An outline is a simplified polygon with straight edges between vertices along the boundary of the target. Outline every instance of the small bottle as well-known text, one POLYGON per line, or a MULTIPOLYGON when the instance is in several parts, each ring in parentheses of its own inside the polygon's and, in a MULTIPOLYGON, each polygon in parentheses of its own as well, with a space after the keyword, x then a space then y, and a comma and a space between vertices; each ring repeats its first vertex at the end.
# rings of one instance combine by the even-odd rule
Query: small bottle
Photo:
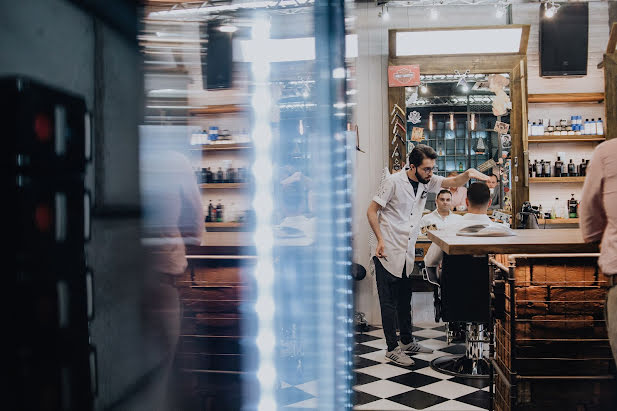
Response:
POLYGON ((206 217, 206 222, 212 222, 213 220, 213 216, 215 212, 215 208, 212 203, 212 200, 209 201, 208 209, 208 213, 206 217))
POLYGON ((536 177, 543 177, 544 175, 544 161, 542 158, 539 163, 538 163, 536 159, 536 177))
POLYGON ((554 166, 555 170, 554 175, 556 177, 560 177, 562 172, 563 163, 560 158, 559 156, 558 156, 554 166))
POLYGON ((548 125, 547 130, 547 134, 549 134, 549 135, 554 133, 555 129, 555 128, 552 124, 551 126, 550 119, 548 125))
POLYGON ((597 124, 594 118, 590 121, 589 128, 589 134, 592 135, 597 135, 597 124))
POLYGON ((578 202, 574 197, 574 193, 572 193, 572 198, 568 201, 569 218, 577 218, 578 216, 578 202))
POLYGON ((532 133, 532 124, 529 120, 528 122, 527 135, 530 136, 534 135, 532 133))
POLYGON ((538 129, 538 135, 540 136, 544 135, 545 131, 545 127, 543 121, 541 120, 539 120, 538 129))
POLYGON ((464 171, 463 164, 462 162, 459 162, 458 169, 458 171, 462 173, 464 171))
POLYGON ((532 131, 531 135, 533 136, 537 136, 538 135, 537 132, 538 132, 536 123, 534 122, 533 121, 531 128, 532 126, 532 131))
POLYGON ((543 176, 546 177, 551 177, 551 163, 550 161, 546 161, 544 164, 543 176))
POLYGON ((578 170, 579 176, 585 176, 586 174, 586 164, 584 158, 579 166, 578 170))
POLYGON ((576 170, 576 165, 574 164, 572 159, 570 159, 570 163, 568 165, 568 176, 573 177, 578 175, 577 171, 576 170))
POLYGON ((603 136, 604 134, 603 123, 601 118, 598 118, 597 122, 596 123, 596 134, 600 136, 603 136))
POLYGON ((223 183, 224 181, 224 174, 221 167, 220 166, 216 174, 216 180, 215 182, 219 183, 223 183))
POLYGON ((537 160, 538 159, 534 160, 534 164, 531 167, 531 177, 533 177, 534 178, 538 176, 537 174, 538 164, 537 160))
POLYGON ((589 119, 586 119, 584 123, 583 133, 584 135, 588 135, 590 134, 589 130, 590 131, 589 119))
POLYGON ((216 207, 216 221, 219 222, 223 222, 223 204, 222 206, 221 201, 219 198, 219 202, 216 207))
POLYGON ((553 219, 557 218, 557 211, 559 207, 559 198, 555 198, 555 201, 551 209, 550 214, 550 218, 553 219))

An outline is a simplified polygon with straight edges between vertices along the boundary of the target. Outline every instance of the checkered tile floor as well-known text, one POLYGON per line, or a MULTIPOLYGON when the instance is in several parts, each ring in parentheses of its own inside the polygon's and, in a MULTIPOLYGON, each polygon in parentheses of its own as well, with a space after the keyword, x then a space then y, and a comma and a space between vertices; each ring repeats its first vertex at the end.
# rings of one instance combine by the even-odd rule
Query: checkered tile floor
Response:
MULTIPOLYGON (((433 354, 419 354, 412 356, 415 364, 408 368, 397 365, 385 359, 386 343, 381 328, 371 327, 369 332, 356 335, 354 371, 354 410, 434 410, 465 411, 489 409, 489 389, 487 380, 469 379, 451 376, 434 371, 428 363, 435 358, 449 354, 460 354, 464 352, 464 346, 460 344, 447 345, 444 324, 428 323, 414 326, 413 335, 421 344, 434 350, 433 354)), ((283 382, 278 394, 278 402, 287 410, 317 409, 317 382, 310 379, 310 373, 305 373, 304 378, 283 382)))

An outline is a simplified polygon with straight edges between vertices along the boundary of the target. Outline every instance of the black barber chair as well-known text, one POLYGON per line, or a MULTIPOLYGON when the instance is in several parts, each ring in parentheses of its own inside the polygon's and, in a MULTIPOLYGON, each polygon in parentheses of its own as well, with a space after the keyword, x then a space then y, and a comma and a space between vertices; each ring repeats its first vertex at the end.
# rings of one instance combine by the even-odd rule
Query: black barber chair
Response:
POLYGON ((490 320, 490 281, 487 256, 476 257, 467 255, 451 256, 444 254, 440 279, 435 267, 425 267, 424 276, 427 281, 436 286, 435 301, 436 321, 442 320, 446 323, 447 338, 449 343, 464 337, 466 350, 464 354, 443 356, 435 359, 431 362, 431 367, 436 370, 451 375, 478 378, 489 378, 489 362, 484 357, 484 348, 488 340, 487 333, 490 320))

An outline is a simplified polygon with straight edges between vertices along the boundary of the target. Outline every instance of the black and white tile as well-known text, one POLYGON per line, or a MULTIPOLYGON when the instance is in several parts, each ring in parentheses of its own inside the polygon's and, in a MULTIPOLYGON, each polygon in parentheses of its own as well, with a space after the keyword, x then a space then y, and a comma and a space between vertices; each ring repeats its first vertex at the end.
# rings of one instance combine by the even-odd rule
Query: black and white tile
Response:
MULTIPOLYGON (((489 389, 487 380, 469 379, 442 374, 430 368, 430 360, 446 355, 464 353, 463 344, 446 344, 444 324, 423 323, 414 325, 413 334, 420 343, 435 350, 432 354, 417 354, 412 356, 415 363, 412 367, 403 367, 388 361, 385 357, 387 347, 382 329, 377 327, 370 327, 370 331, 356 335, 355 341, 353 375, 354 373, 353 396, 354 410, 370 410, 374 411, 391 410, 432 410, 463 411, 486 410, 489 406, 489 389)), ((310 372, 301 379, 295 378, 291 381, 283 382, 277 394, 279 404, 286 410, 305 410, 318 408, 316 380, 311 380, 310 372)))
POLYGON ((464 346, 460 344, 446 344, 444 324, 428 323, 414 325, 413 334, 422 345, 432 348, 434 352, 430 354, 417 354, 412 356, 415 363, 412 367, 402 367, 385 359, 386 345, 383 332, 380 328, 372 327, 371 331, 356 336, 354 373, 355 379, 353 389, 355 393, 354 402, 354 410, 436 410, 463 411, 484 410, 489 408, 489 389, 487 380, 469 379, 442 374, 430 368, 430 361, 444 355, 464 353, 464 346))

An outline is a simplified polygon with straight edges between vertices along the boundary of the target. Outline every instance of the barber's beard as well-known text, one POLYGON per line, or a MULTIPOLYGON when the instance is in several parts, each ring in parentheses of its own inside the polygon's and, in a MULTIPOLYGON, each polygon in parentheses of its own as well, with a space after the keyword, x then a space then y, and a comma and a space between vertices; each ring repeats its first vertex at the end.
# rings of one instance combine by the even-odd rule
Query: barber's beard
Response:
POLYGON ((416 177, 419 182, 423 184, 428 184, 430 180, 430 176, 429 179, 425 179, 419 176, 418 172, 416 168, 415 175, 416 177))

